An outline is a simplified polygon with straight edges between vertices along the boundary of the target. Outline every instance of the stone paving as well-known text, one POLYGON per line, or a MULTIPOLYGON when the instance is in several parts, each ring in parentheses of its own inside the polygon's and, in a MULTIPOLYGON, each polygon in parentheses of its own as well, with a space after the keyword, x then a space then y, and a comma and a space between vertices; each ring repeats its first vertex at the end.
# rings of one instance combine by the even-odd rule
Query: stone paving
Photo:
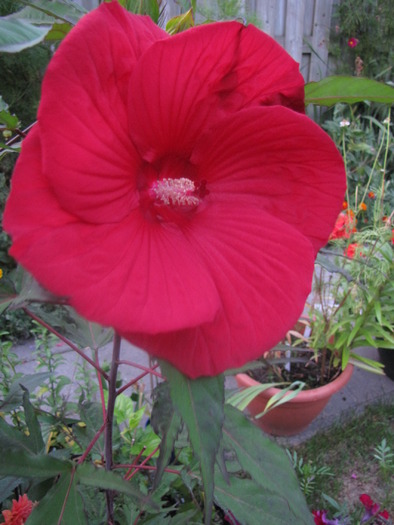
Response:
MULTIPOLYGON (((342 421, 351 415, 362 413, 366 406, 379 402, 394 403, 394 381, 385 376, 377 375, 355 367, 351 380, 341 391, 333 396, 323 411, 305 431, 293 437, 281 438, 275 438, 278 443, 285 445, 297 445, 307 440, 319 431, 329 428, 333 423, 342 421)), ((74 378, 81 360, 74 352, 63 345, 57 345, 53 351, 61 353, 65 363, 60 365, 57 372, 74 378)), ((35 348, 34 341, 29 341, 23 345, 15 346, 13 350, 17 353, 22 362, 19 369, 25 373, 34 373, 36 365, 33 354, 35 348)), ((145 367, 149 366, 149 360, 146 353, 123 341, 121 352, 121 359, 133 362, 145 367)), ((124 384, 140 373, 134 368, 122 363, 120 370, 124 384)), ((358 350, 361 354, 367 357, 378 360, 377 349, 364 347, 358 350)), ((100 350, 100 362, 111 360, 111 345, 107 345, 100 350)), ((235 379, 229 376, 225 386, 230 389, 236 389, 235 379)), ((152 386, 148 377, 144 382, 145 393, 149 393, 152 386)))

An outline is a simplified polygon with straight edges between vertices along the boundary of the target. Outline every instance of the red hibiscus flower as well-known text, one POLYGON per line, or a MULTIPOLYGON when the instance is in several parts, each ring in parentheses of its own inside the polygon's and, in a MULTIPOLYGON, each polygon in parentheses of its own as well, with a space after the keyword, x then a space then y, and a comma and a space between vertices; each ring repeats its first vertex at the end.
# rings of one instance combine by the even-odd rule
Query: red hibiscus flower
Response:
POLYGON ((349 38, 347 43, 348 47, 353 48, 354 48, 358 45, 359 41, 357 38, 353 37, 349 38))
POLYGON ((207 24, 170 37, 148 18, 132 15, 115 3, 106 3, 84 17, 61 44, 49 66, 43 84, 37 124, 26 139, 13 178, 11 194, 5 212, 4 225, 14 241, 10 253, 48 289, 65 298, 86 318, 114 328, 124 337, 156 356, 168 360, 189 377, 213 375, 251 360, 275 345, 298 319, 309 291, 316 252, 327 240, 343 202, 345 179, 342 159, 328 136, 304 114, 303 81, 296 63, 269 37, 254 27, 232 22, 207 24))
POLYGON ((356 225, 357 221, 352 211, 348 209, 348 211, 340 213, 337 218, 334 228, 330 235, 329 239, 332 240, 344 238, 349 239, 352 233, 356 232, 356 225))
POLYGON ((24 524, 31 513, 34 505, 32 501, 29 500, 26 494, 22 495, 24 496, 19 496, 18 500, 13 500, 11 510, 6 510, 2 511, 4 519, 4 525, 24 525, 24 524))

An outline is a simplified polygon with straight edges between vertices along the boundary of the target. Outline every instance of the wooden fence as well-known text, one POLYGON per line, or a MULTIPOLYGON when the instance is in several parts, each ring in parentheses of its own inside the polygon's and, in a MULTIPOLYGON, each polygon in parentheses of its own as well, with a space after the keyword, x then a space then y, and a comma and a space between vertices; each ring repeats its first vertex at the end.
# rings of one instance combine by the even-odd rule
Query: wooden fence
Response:
MULTIPOLYGON (((306 81, 319 80, 328 74, 328 48, 333 6, 339 0, 239 0, 239 16, 247 18, 251 17, 255 19, 260 28, 278 41, 300 65, 300 69, 306 81)), ((180 0, 163 0, 165 7, 165 20, 181 13, 180 0)), ((197 8, 210 9, 214 14, 218 12, 216 0, 197 0, 197 8)), ((76 0, 90 10, 98 4, 98 0, 76 0)))

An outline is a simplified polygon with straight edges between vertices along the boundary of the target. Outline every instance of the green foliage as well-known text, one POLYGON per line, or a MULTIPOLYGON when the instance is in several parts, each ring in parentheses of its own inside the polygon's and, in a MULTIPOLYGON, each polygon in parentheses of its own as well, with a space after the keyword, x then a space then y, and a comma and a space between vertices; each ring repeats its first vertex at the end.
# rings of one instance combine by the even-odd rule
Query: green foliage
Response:
POLYGON ((393 78, 392 71, 394 52, 392 44, 394 36, 394 17, 391 0, 348 0, 338 3, 334 11, 332 26, 336 28, 331 35, 331 52, 337 59, 338 63, 344 74, 353 74, 355 67, 354 63, 357 56, 361 57, 364 67, 362 74, 371 78, 378 78, 387 81, 393 78), (347 44, 349 38, 355 38, 359 41, 356 47, 350 48, 347 44))
POLYGON ((372 102, 390 104, 394 104, 394 88, 384 83, 364 78, 340 76, 329 76, 317 82, 311 82, 305 85, 305 104, 315 104, 323 106, 332 106, 340 102, 351 104, 368 100, 372 102))
POLYGON ((358 498, 362 492, 368 491, 372 498, 388 509, 391 516, 394 511, 394 476, 383 477, 380 469, 376 468, 377 461, 374 457, 376 444, 386 438, 386 446, 393 450, 394 444, 393 424, 394 420, 394 403, 370 405, 362 414, 351 416, 334 424, 330 429, 318 433, 303 444, 291 449, 291 453, 296 450, 298 458, 302 457, 305 462, 313 465, 329 467, 332 475, 320 479, 316 486, 317 490, 312 493, 307 499, 311 508, 320 509, 327 508, 327 502, 323 495, 328 493, 332 500, 336 500, 340 507, 345 506, 353 508, 359 503, 358 498))
POLYGON ((303 457, 298 455, 296 450, 290 453, 290 450, 286 449, 287 453, 295 471, 299 481, 300 487, 307 499, 310 498, 319 491, 321 492, 324 485, 325 476, 332 476, 333 474, 330 467, 324 466, 319 467, 311 461, 304 461, 303 457))
POLYGON ((378 462, 381 474, 386 483, 394 473, 394 454, 391 447, 388 444, 386 438, 383 438, 378 446, 375 447, 373 456, 378 462))

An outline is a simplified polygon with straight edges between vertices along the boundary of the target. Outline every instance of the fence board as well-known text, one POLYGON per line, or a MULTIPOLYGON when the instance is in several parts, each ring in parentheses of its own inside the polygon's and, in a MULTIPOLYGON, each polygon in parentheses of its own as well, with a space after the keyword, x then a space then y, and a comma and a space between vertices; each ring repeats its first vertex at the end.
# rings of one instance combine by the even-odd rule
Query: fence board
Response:
MULTIPOLYGON (((329 36, 333 2, 339 0, 240 0, 240 17, 247 13, 254 14, 259 22, 262 29, 282 45, 296 61, 300 63, 300 69, 306 81, 319 80, 327 75, 328 52, 329 36)), ((180 3, 175 0, 163 0, 165 7, 165 21, 181 12, 180 3)), ((212 13, 217 12, 217 4, 215 0, 197 0, 197 8, 210 9, 212 13)), ((97 5, 98 0, 75 0, 89 10, 97 5)))

